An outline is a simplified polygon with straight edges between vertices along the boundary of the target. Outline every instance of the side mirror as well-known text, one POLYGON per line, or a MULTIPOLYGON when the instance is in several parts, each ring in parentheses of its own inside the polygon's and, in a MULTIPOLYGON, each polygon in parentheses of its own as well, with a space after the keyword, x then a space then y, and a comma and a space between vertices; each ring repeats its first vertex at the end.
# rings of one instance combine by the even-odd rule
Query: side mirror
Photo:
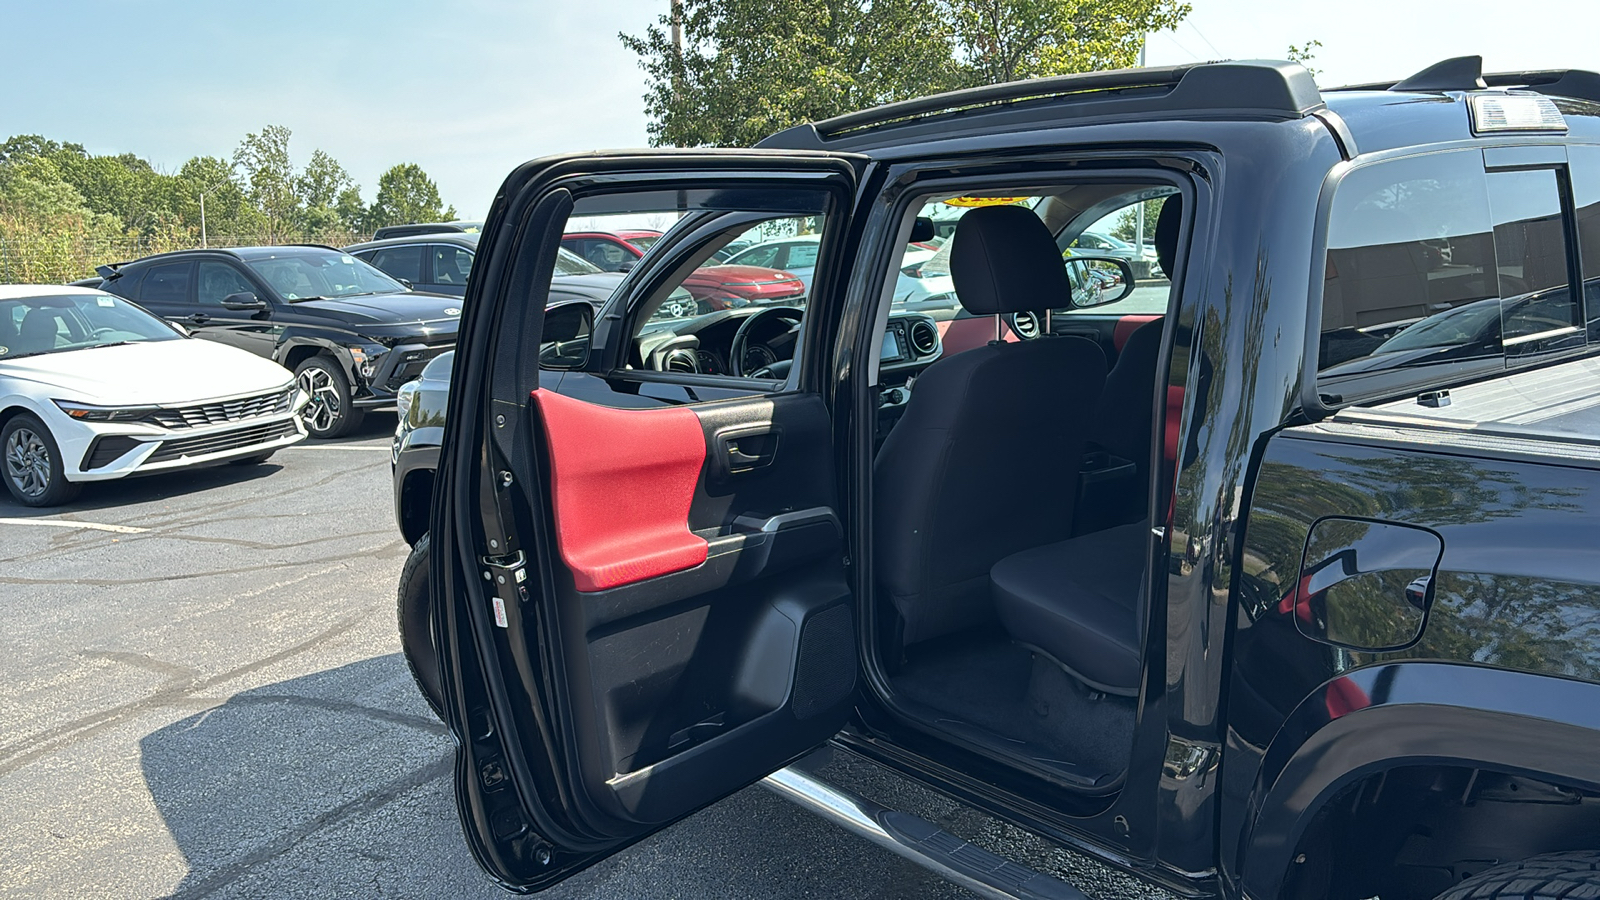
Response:
POLYGON ((396 280, 404 286, 407 290, 413 289, 413 282, 407 279, 403 278, 396 278, 396 280))
POLYGON ((1064 260, 1072 292, 1071 303, 1074 308, 1090 308, 1110 304, 1124 299, 1132 293, 1135 287, 1135 277, 1129 261, 1116 257, 1080 256, 1075 255, 1064 260))
POLYGON ((619 263, 615 271, 622 272, 630 272, 637 264, 638 260, 634 258, 630 258, 619 263))
POLYGON ((1308 537, 1299 578, 1291 595, 1297 630, 1313 640, 1360 651, 1381 652, 1404 649, 1420 639, 1434 595, 1434 584, 1443 551, 1443 539, 1438 533, 1421 527, 1355 518, 1329 517, 1316 521, 1308 537))
POLYGON ((259 299, 254 293, 247 291, 243 291, 226 295, 219 304, 225 309, 232 311, 259 311, 267 308, 266 301, 259 299))
POLYGON ((559 303, 546 309, 539 353, 539 365, 546 369, 580 369, 588 362, 593 322, 594 308, 587 300, 559 303))
POLYGON ((917 216, 908 241, 914 243, 930 241, 936 236, 935 226, 932 217, 917 216))

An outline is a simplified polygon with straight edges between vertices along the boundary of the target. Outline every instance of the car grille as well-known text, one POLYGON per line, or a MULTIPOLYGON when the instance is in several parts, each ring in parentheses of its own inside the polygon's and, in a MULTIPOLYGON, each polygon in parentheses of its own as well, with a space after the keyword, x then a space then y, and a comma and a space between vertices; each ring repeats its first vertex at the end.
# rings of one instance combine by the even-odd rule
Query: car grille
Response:
POLYGON ((172 430, 205 427, 287 412, 290 408, 296 388, 292 386, 280 391, 228 401, 191 406, 160 409, 144 417, 144 421, 172 430))
POLYGON ((166 441, 146 460, 146 464, 176 460, 186 456, 196 456, 247 447, 279 439, 297 433, 298 429, 293 419, 249 427, 210 435, 166 441))
POLYGON ((423 369, 431 360, 453 348, 453 343, 428 347, 420 349, 404 351, 401 358, 386 380, 386 385, 391 389, 397 389, 404 384, 419 377, 423 369))

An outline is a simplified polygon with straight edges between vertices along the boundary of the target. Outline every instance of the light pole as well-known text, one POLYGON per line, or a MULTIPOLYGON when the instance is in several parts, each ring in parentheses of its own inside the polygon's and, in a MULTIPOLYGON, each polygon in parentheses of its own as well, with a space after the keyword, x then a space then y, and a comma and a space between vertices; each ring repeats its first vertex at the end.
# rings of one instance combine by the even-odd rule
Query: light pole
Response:
MULTIPOLYGON (((1136 259, 1142 264, 1145 259, 1144 241, 1145 227, 1145 201, 1141 200, 1136 208, 1135 235, 1135 243, 1136 259)), ((1138 65, 1141 69, 1146 66, 1146 48, 1147 38, 1142 38, 1138 58, 1138 65)))
POLYGON ((212 192, 223 185, 230 183, 230 180, 225 178, 204 189, 199 192, 199 200, 202 231, 202 249, 207 248, 207 231, 205 207, 205 198, 208 193, 212 192))

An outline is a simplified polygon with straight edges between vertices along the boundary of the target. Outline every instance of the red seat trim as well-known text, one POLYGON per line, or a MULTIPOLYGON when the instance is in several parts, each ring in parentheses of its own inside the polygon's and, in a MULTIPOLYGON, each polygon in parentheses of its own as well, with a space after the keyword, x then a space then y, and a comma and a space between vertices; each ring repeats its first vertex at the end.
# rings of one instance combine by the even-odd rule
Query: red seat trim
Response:
POLYGON ((1120 318, 1115 325, 1112 338, 1114 349, 1120 352, 1132 334, 1145 324, 1163 318, 1159 315, 1128 315, 1120 318))

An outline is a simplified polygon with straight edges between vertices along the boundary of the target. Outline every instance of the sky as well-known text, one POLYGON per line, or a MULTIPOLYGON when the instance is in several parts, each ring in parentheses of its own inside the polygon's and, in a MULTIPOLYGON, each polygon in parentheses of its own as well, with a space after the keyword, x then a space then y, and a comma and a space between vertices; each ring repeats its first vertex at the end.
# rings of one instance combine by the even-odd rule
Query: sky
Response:
MULTIPOLYGON (((448 0, 281 0, 255 4, 165 0, 0 0, 0 19, 6 23, 6 97, 0 104, 0 137, 31 133, 83 144, 92 154, 132 152, 171 172, 195 154, 229 157, 243 136, 272 123, 292 129, 291 154, 298 167, 319 147, 344 164, 371 202, 379 174, 398 162, 416 162, 436 180, 443 198, 464 218, 482 218, 504 176, 520 162, 550 154, 647 145, 643 73, 616 34, 640 32, 667 9, 669 0, 448 0)), ((1324 86, 1400 78, 1450 56, 1482 54, 1488 71, 1600 67, 1600 45, 1592 31, 1600 0, 1546 0, 1525 17, 1502 0, 1457 0, 1447 5, 1419 0, 1344 0, 1336 5, 1254 0, 1190 0, 1193 11, 1176 32, 1155 34, 1147 42, 1148 65, 1172 65, 1212 59, 1283 58, 1289 45, 1321 40, 1313 65, 1324 86)))

